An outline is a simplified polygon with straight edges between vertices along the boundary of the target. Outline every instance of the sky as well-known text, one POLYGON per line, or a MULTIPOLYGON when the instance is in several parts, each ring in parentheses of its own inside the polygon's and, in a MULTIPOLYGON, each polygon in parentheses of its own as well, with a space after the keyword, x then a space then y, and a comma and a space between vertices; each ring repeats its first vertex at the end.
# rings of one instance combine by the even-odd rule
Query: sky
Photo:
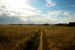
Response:
POLYGON ((75 0, 0 0, 0 24, 51 24, 64 23, 75 22, 75 0))

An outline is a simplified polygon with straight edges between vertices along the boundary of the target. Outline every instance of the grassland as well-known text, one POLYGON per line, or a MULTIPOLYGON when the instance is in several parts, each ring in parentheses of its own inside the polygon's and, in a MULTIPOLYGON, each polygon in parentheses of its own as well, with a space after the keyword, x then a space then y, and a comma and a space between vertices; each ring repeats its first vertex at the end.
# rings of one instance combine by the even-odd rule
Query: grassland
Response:
POLYGON ((75 27, 60 26, 50 26, 36 25, 0 25, 0 50, 75 50, 75 27), (41 48, 43 49, 40 49, 41 48))

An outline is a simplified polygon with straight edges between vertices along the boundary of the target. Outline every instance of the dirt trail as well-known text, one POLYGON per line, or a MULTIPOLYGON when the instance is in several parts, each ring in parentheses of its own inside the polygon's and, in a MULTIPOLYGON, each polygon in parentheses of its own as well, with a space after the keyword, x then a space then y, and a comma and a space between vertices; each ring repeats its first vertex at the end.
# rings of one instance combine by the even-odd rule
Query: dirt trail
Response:
POLYGON ((43 50, 43 41, 42 36, 43 38, 43 33, 41 29, 40 31, 40 41, 39 45, 38 50, 43 50))

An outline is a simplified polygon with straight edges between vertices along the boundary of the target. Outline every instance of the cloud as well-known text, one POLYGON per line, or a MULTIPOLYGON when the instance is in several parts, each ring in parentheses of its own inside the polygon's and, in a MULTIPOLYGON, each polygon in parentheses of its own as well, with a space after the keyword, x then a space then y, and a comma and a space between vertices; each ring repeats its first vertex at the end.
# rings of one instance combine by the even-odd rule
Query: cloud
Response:
POLYGON ((45 0, 46 2, 46 6, 51 7, 56 5, 56 2, 54 2, 51 0, 45 0))
POLYGON ((27 21, 31 23, 38 24, 45 24, 46 23, 51 24, 64 23, 75 22, 75 14, 73 12, 61 10, 56 10, 52 11, 46 12, 46 14, 39 14, 35 15, 27 16, 27 18, 23 18, 25 17, 21 18, 25 21, 27 21))
POLYGON ((75 22, 75 14, 74 13, 69 11, 57 10, 58 11, 53 11, 47 12, 47 16, 53 19, 54 19, 55 23, 58 23, 56 22, 61 23, 66 23, 71 22, 75 22))
POLYGON ((41 11, 40 11, 35 8, 31 6, 26 2, 29 0, 1 0, 0 3, 0 23, 12 23, 10 24, 15 23, 29 23, 29 20, 28 22, 27 17, 33 15, 41 13, 41 11), (24 19, 23 20, 23 18, 24 18, 24 19))
POLYGON ((56 17, 61 14, 62 14, 63 11, 62 10, 59 10, 55 11, 51 11, 47 12, 47 15, 51 17, 56 17))
POLYGON ((5 15, 1 15, 0 18, 0 24, 23 24, 25 22, 20 19, 16 17, 10 17, 5 15))
POLYGON ((45 24, 46 23, 51 24, 64 23, 68 23, 70 19, 71 18, 66 17, 64 14, 65 11, 59 10, 55 11, 50 11, 45 14, 39 14, 26 17, 28 18, 23 18, 25 22, 26 19, 26 21, 30 21, 30 23, 39 24, 45 24))
POLYGON ((69 22, 75 22, 75 14, 72 12, 65 11, 63 14, 67 17, 69 18, 69 22))
POLYGON ((28 16, 33 15, 41 12, 35 8, 34 8, 27 3, 28 0, 1 0, 0 3, 0 14, 1 12, 0 16, 1 14, 5 14, 9 15, 7 14, 11 15, 24 16, 28 16))
MULTIPOLYGON (((48 23, 49 24, 62 23, 67 23, 71 21, 75 21, 75 14, 71 12, 67 11, 57 10, 47 12, 44 14, 42 14, 42 12, 31 6, 26 2, 29 0, 1 0, 0 3, 0 24, 2 23, 6 23, 10 24, 8 23, 12 24, 16 23, 15 24, 21 23, 19 24, 25 24, 23 23, 27 24, 31 23, 30 24, 32 23, 37 24, 43 24, 48 23)), ((51 0, 47 0, 47 2, 46 0, 47 6, 54 6, 57 4, 51 0)))

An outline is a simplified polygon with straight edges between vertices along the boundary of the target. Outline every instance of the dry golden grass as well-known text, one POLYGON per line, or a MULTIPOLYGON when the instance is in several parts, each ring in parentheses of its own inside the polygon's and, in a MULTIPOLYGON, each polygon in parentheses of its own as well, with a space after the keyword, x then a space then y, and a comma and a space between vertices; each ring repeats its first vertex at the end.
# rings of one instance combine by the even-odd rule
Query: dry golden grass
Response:
POLYGON ((42 38, 41 36, 42 40, 42 46, 43 44, 42 49, 43 50, 75 50, 75 27, 71 27, 61 26, 46 26, 38 25, 40 26, 36 25, 0 25, 0 50, 37 50, 40 44, 40 37, 42 32, 42 38))
POLYGON ((39 47, 37 46, 39 42, 39 36, 41 35, 39 34, 39 30, 36 30, 36 29, 35 30, 29 29, 23 26, 21 27, 21 26, 20 27, 18 26, 7 25, 7 26, 5 25, 4 26, 0 26, 0 50, 25 50, 26 49, 27 50, 35 48, 35 47, 33 47, 35 45, 36 47, 39 47), (30 47, 29 46, 32 46, 32 48, 30 47), (30 43, 30 44, 27 44, 27 43, 30 43), (34 45, 33 44, 34 43, 34 45), (37 42, 36 42, 37 41, 37 42), (31 44, 31 45, 30 45, 31 44), (36 44, 36 45, 35 44, 36 44), (28 45, 29 45, 29 46, 28 45), (26 47, 26 48, 25 48, 26 47))
POLYGON ((45 43, 44 41, 45 47, 46 49, 44 50, 75 50, 75 27, 62 27, 56 26, 58 27, 51 27, 47 29, 44 29, 44 33, 45 32, 44 34, 45 38, 44 36, 45 41, 44 39, 45 43))

